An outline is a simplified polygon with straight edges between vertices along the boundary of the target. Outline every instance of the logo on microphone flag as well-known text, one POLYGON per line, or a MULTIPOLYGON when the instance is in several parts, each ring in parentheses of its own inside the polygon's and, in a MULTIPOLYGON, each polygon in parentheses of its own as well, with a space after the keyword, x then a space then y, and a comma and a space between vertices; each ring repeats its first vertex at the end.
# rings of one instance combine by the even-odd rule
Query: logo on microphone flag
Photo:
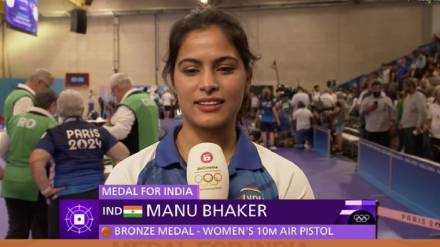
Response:
POLYGON ((200 158, 203 163, 208 163, 212 162, 213 158, 213 157, 212 153, 208 152, 204 152, 204 154, 203 152, 200 158))
POLYGON ((136 206, 123 206, 123 217, 126 218, 142 218, 143 216, 143 211, 142 206, 138 205, 134 205, 136 206))

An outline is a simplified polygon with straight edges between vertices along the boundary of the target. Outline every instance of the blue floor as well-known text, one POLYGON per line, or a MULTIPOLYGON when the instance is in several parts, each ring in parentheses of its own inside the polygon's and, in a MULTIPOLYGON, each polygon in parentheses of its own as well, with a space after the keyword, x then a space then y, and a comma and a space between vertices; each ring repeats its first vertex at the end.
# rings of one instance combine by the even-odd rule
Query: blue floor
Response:
MULTIPOLYGON (((379 205, 385 207, 410 212, 411 210, 402 206, 365 181, 365 180, 356 174, 356 163, 344 157, 333 158, 329 159, 319 157, 315 152, 311 151, 297 150, 289 148, 290 149, 279 149, 277 153, 297 164, 305 173, 309 179, 317 199, 374 199, 379 201, 379 205)), ((440 232, 416 226, 405 224, 387 219, 379 218, 378 223, 378 238, 383 239, 428 239, 438 237, 440 232)))
MULTIPOLYGON (((283 148, 276 151, 281 155, 295 163, 302 168, 309 179, 317 199, 373 199, 378 200, 381 206, 409 212, 410 210, 395 202, 368 183, 356 174, 356 163, 343 157, 329 159, 320 157, 312 151, 307 151, 283 148)), ((428 239, 438 235, 440 232, 397 222, 386 219, 379 218, 378 225, 378 238, 383 239, 428 239)), ((0 238, 4 238, 7 230, 7 216, 3 198, 0 200, 0 238)), ((171 122, 167 124, 173 125, 171 122)))

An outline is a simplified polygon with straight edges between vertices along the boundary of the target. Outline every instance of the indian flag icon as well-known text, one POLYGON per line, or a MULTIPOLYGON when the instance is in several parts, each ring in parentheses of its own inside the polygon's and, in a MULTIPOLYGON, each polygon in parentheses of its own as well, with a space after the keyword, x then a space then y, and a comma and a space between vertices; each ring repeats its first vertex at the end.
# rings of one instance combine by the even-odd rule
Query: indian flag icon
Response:
POLYGON ((136 206, 123 206, 123 217, 126 218, 142 218, 143 214, 143 211, 142 206, 138 205, 134 205, 136 206))

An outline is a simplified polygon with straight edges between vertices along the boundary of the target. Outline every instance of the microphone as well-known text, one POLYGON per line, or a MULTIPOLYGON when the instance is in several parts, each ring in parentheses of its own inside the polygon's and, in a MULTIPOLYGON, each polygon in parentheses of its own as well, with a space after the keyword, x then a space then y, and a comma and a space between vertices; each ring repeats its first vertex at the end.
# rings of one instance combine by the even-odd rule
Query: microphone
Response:
POLYGON ((227 199, 229 190, 229 173, 228 168, 224 154, 220 146, 213 143, 201 143, 191 148, 189 152, 187 166, 187 180, 189 185, 199 185, 199 191, 200 199, 227 199))

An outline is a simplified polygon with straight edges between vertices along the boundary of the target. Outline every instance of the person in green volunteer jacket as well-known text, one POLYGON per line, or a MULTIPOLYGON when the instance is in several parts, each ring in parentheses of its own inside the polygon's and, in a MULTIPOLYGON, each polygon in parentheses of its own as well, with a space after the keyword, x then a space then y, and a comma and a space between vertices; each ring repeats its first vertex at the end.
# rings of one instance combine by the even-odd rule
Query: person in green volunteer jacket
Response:
POLYGON ((34 102, 35 106, 31 108, 28 112, 19 114, 11 117, 4 138, 7 138, 6 145, 2 146, 1 149, 7 149, 6 167, 4 173, 2 195, 5 199, 9 220, 9 228, 6 239, 27 239, 32 226, 32 238, 47 238, 47 207, 45 197, 40 193, 38 188, 31 175, 29 164, 29 158, 31 153, 47 129, 54 127, 57 123, 53 116, 56 111, 56 105, 57 95, 50 89, 41 89, 35 96, 34 102))
POLYGON ((35 93, 39 92, 40 90, 49 88, 52 86, 54 78, 50 72, 44 69, 37 69, 29 78, 24 84, 20 83, 17 86, 7 97, 5 101, 3 111, 5 118, 6 128, 8 125, 8 121, 14 115, 21 113, 27 112, 30 108, 34 106, 34 99, 35 93))
POLYGON ((111 93, 118 106, 110 121, 111 126, 104 126, 115 138, 119 140, 127 146, 131 154, 135 153, 159 140, 159 118, 158 107, 150 95, 140 90, 134 89, 133 86, 132 79, 123 73, 115 73, 110 80, 111 93))

